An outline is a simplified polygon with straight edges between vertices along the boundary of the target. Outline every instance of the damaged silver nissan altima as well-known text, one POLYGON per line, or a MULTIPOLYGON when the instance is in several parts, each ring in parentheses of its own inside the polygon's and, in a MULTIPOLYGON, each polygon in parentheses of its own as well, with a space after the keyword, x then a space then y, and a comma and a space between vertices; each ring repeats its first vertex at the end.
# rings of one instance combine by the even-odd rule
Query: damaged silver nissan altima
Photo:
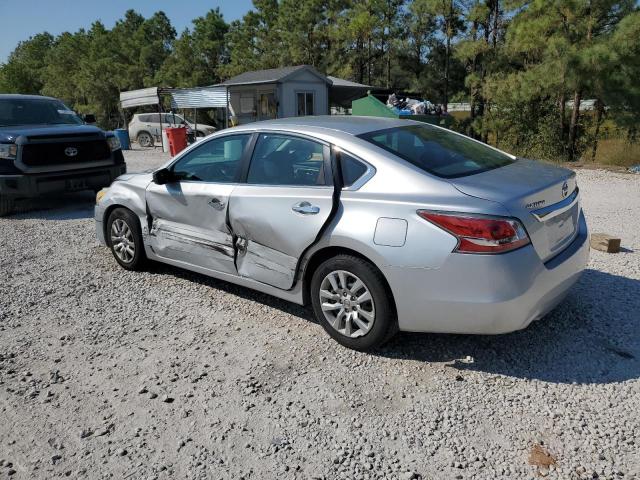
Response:
POLYGON ((98 240, 111 248, 117 262, 126 269, 137 270, 149 259, 188 269, 312 307, 319 322, 332 337, 347 347, 363 350, 379 346, 398 331, 497 334, 522 329, 554 308, 578 279, 588 260, 587 228, 573 171, 512 156, 449 130, 412 121, 362 117, 306 117, 259 122, 225 130, 196 143, 154 172, 124 175, 98 194, 95 215, 98 240))

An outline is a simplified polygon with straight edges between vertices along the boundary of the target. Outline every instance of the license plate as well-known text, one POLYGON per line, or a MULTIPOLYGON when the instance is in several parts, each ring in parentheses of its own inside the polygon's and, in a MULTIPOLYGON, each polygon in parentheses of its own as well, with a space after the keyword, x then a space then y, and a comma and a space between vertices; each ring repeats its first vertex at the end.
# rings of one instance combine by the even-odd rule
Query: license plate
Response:
POLYGON ((69 179, 65 181, 65 184, 66 190, 71 191, 75 191, 84 190, 88 188, 85 180, 83 179, 69 179))
POLYGON ((545 225, 547 229, 551 247, 555 248, 565 243, 569 239, 573 237, 577 227, 579 210, 577 206, 547 222, 545 225))

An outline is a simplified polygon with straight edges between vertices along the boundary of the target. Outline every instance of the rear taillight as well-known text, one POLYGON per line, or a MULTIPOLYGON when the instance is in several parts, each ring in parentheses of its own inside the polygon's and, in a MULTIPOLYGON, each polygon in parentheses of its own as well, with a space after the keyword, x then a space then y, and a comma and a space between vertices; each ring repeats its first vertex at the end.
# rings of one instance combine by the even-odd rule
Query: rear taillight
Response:
POLYGON ((460 214, 436 212, 425 210, 417 210, 418 215, 450 233, 458 239, 458 244, 453 252, 468 253, 502 253, 522 247, 530 242, 529 238, 522 224, 517 220, 509 218, 478 216, 470 214, 460 214))

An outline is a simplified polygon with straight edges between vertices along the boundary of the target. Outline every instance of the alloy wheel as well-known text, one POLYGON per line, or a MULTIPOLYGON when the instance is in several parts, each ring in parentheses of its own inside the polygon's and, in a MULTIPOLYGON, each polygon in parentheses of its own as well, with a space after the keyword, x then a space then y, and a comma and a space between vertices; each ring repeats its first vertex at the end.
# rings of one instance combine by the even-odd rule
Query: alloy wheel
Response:
POLYGON ((319 294, 322 311, 327 322, 342 335, 352 338, 364 336, 371 330, 375 320, 375 305, 370 291, 361 279, 352 273, 344 270, 336 270, 328 274, 321 283, 319 294))
POLYGON ((133 261, 135 254, 135 245, 133 233, 131 229, 125 221, 119 218, 118 218, 113 221, 111 228, 111 243, 113 250, 120 260, 126 263, 129 263, 133 261))

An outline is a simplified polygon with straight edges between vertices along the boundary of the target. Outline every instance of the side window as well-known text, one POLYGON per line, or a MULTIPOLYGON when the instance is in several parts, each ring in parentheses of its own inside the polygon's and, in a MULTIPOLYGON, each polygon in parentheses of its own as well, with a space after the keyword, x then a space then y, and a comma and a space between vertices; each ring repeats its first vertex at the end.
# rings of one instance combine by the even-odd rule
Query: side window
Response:
POLYGON ((237 172, 246 146, 251 136, 247 134, 222 137, 205 142, 185 155, 170 168, 179 180, 227 183, 235 181, 237 172))
POLYGON ((170 113, 165 113, 167 114, 163 114, 163 123, 169 124, 180 125, 184 123, 184 119, 180 116, 176 114, 170 113))
POLYGON ((160 123, 160 115, 158 114, 154 114, 150 115, 147 121, 147 122, 152 123, 160 123))
POLYGON ((325 185, 323 145, 313 141, 301 138, 277 134, 260 134, 249 168, 247 183, 251 184, 274 185, 289 185, 304 186, 325 185))
POLYGON ((340 156, 340 160, 343 182, 344 186, 348 187, 354 184, 367 170, 367 166, 347 153, 341 152, 340 156))

